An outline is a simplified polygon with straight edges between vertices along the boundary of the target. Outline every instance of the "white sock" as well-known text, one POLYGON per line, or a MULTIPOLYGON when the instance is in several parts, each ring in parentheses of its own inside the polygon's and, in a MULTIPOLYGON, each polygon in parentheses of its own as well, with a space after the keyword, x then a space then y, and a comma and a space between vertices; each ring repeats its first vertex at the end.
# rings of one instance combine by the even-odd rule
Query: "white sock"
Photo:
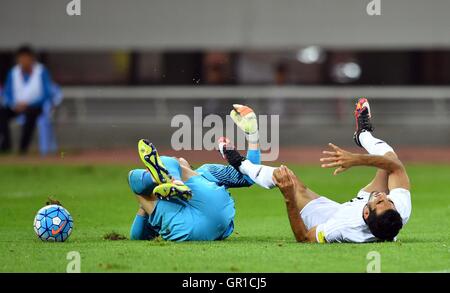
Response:
POLYGON ((248 176, 257 184, 264 188, 269 189, 275 187, 275 183, 273 182, 272 177, 273 173, 276 168, 268 166, 262 165, 258 165, 254 164, 248 160, 244 160, 239 168, 240 172, 248 176))
POLYGON ((393 148, 390 146, 385 142, 372 136, 371 132, 365 131, 359 134, 359 140, 361 144, 366 150, 369 154, 376 155, 381 155, 381 156, 387 153, 388 152, 394 152, 393 148))

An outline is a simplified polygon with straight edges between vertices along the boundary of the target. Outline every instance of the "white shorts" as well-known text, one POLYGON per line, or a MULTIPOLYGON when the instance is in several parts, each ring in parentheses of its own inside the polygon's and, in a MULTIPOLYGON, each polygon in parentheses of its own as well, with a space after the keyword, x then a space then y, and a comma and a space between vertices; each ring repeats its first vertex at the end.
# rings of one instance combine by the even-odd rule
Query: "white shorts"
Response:
POLYGON ((322 196, 309 202, 301 211, 300 214, 305 225, 308 230, 318 225, 326 222, 339 208, 340 204, 327 198, 322 196))

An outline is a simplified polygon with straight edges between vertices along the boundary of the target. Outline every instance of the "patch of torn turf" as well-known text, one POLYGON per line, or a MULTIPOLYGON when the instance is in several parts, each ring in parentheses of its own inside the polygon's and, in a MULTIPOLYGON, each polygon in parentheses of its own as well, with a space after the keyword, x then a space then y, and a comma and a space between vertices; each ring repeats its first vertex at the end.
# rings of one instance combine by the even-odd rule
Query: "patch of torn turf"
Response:
POLYGON ((121 240, 127 240, 127 237, 125 236, 120 234, 113 231, 113 232, 105 234, 103 237, 104 240, 114 240, 112 241, 121 240))

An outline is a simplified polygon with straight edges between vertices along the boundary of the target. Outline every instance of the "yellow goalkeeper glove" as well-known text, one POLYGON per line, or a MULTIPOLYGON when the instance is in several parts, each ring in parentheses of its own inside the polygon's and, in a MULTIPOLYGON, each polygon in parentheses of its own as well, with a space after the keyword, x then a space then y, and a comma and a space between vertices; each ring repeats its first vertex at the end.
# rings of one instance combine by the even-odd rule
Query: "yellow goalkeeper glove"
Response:
POLYGON ((234 108, 230 113, 230 115, 235 124, 244 132, 249 143, 258 143, 259 137, 258 130, 258 126, 256 114, 254 112, 250 107, 243 105, 238 104, 234 104, 233 107, 234 108))

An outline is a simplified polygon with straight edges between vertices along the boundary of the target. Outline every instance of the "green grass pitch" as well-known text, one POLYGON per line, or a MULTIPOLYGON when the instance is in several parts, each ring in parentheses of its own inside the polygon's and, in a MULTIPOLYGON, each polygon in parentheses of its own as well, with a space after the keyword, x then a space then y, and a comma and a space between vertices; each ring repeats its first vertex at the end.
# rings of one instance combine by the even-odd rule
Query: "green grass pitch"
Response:
MULTIPOLYGON (((137 208, 137 204, 127 185, 126 178, 129 167, 119 166, 8 166, 2 165, 0 171, 0 272, 65 272, 67 264, 66 256, 69 251, 78 251, 81 255, 81 272, 115 272, 122 271, 147 272, 365 272, 367 264, 366 255, 371 251, 378 251, 381 256, 381 272, 449 271, 449 246, 450 224, 449 215, 449 191, 450 166, 409 165, 408 169, 412 182, 413 212, 411 219, 399 236, 398 243, 352 244, 297 244, 291 233, 282 198, 278 190, 267 190, 257 187, 231 190, 236 202, 235 233, 225 241, 207 242, 173 243, 162 241, 119 241, 103 240, 103 235, 112 231, 128 236, 130 226, 137 208), (74 231, 66 243, 45 243, 36 238, 32 226, 34 216, 50 194, 59 199, 74 217, 74 231)), ((349 200, 370 180, 375 170, 367 168, 354 169, 333 178, 330 170, 323 170, 316 166, 291 166, 310 188, 337 201, 349 200)))

